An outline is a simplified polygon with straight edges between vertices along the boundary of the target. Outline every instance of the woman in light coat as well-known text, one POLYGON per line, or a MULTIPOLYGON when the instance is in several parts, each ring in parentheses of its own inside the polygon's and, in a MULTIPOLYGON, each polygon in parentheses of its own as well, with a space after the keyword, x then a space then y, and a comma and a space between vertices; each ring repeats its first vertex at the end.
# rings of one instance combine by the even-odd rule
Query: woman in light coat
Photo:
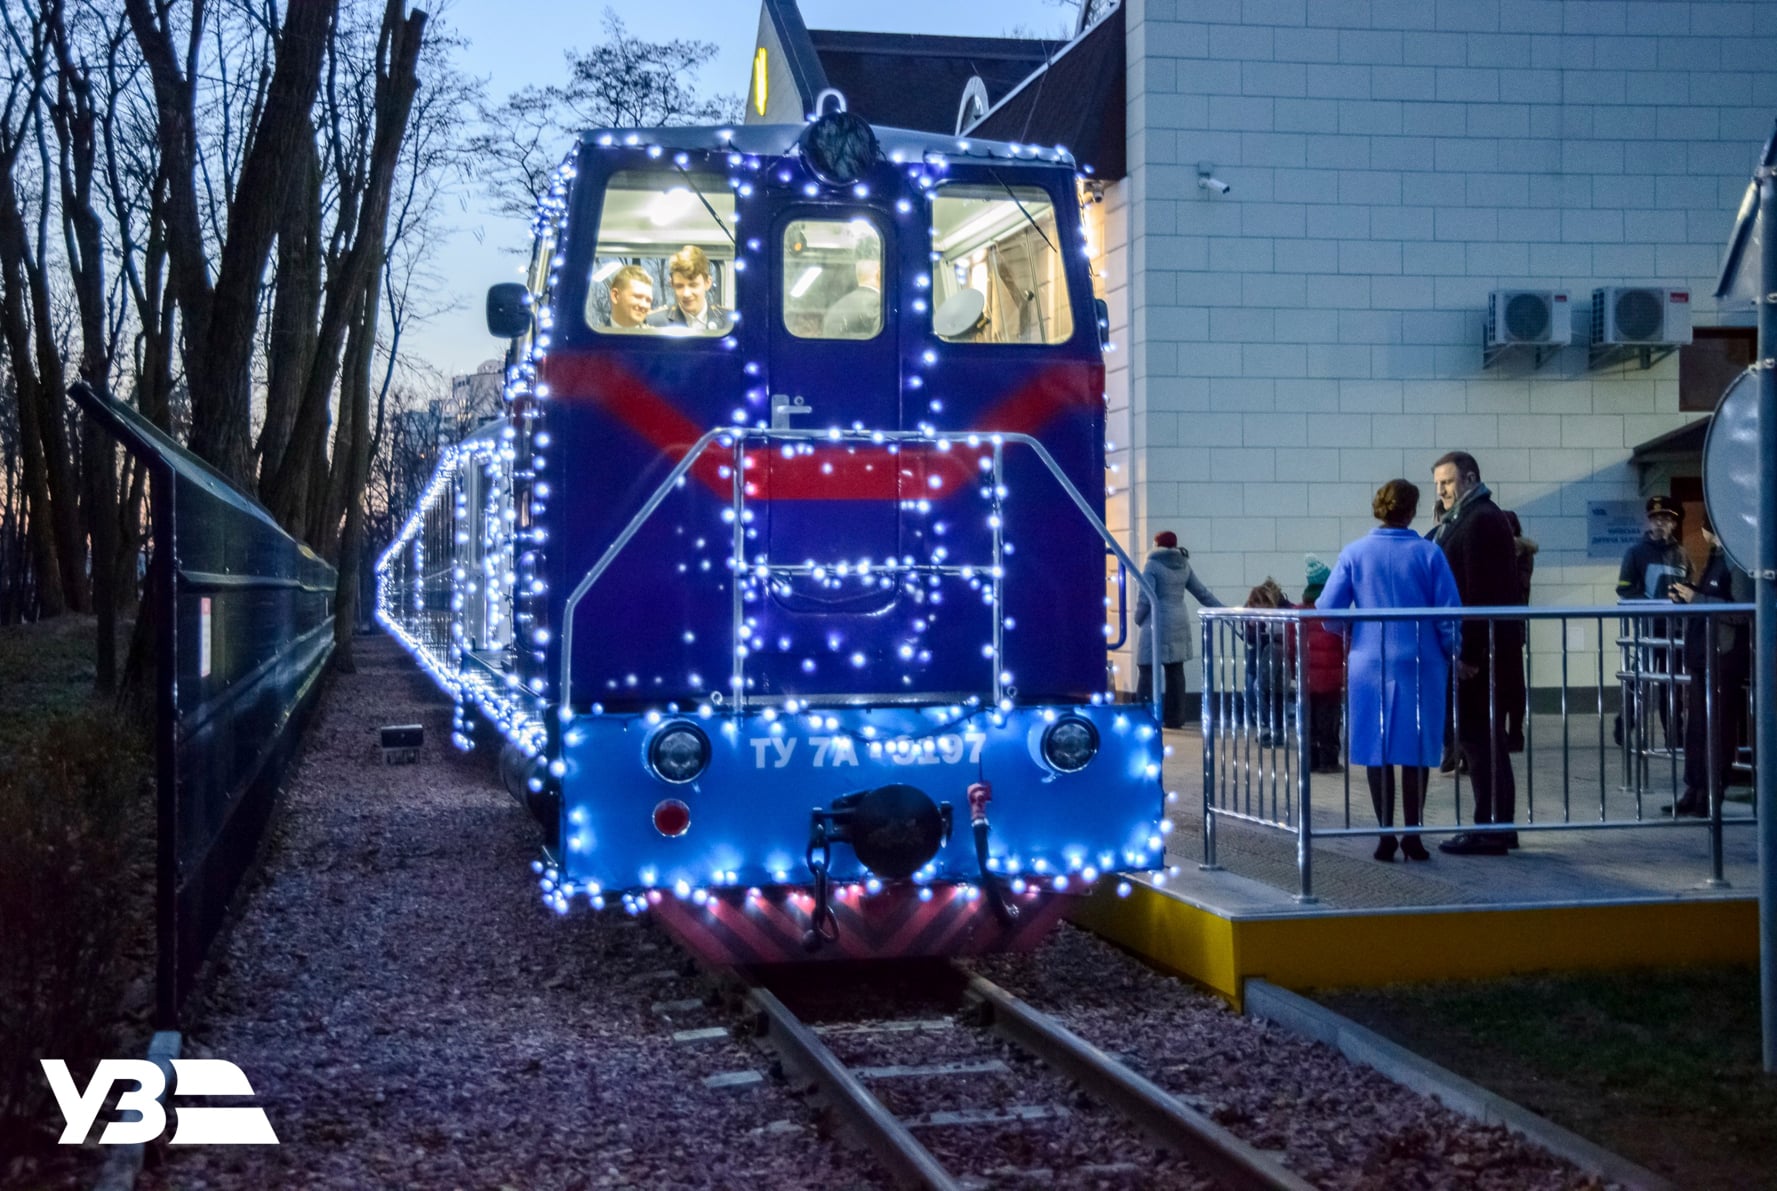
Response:
MULTIPOLYGON (((1367 778, 1379 825, 1393 827, 1394 765, 1400 765, 1404 825, 1419 826, 1431 766, 1437 763, 1443 748, 1450 664, 1460 644, 1458 621, 1430 618, 1418 621, 1351 621, 1348 683, 1349 762, 1368 766, 1367 778)), ((1383 525, 1342 550, 1316 605, 1318 609, 1456 607, 1461 605, 1453 573, 1440 548, 1410 529, 1420 495, 1415 484, 1394 478, 1377 491, 1371 508, 1383 525)), ((1400 848, 1410 860, 1430 860, 1418 835, 1408 835, 1400 848)), ((1377 860, 1392 860, 1398 844, 1393 834, 1383 834, 1374 853, 1377 860)))
POLYGON ((1187 551, 1179 548, 1176 534, 1168 530, 1155 534, 1155 546, 1144 563, 1143 574, 1157 593, 1158 605, 1151 603, 1145 590, 1139 591, 1134 619, 1139 628, 1136 646, 1138 677, 1138 700, 1151 703, 1153 687, 1153 634, 1157 632, 1162 666, 1163 726, 1171 729, 1184 727, 1185 663, 1191 656, 1189 624, 1183 599, 1187 591, 1204 607, 1224 606, 1194 574, 1187 551))

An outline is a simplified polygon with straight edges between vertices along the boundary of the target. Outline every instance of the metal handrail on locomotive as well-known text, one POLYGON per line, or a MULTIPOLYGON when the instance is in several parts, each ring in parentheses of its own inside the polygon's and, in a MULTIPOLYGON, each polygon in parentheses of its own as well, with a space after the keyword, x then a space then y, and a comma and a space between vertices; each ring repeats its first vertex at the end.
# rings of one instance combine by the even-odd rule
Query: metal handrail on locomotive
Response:
POLYGON ((458 701, 454 742, 472 748, 478 718, 505 735, 502 771, 545 829, 538 875, 547 904, 650 911, 699 954, 725 963, 966 953, 1033 945, 1073 899, 1116 873, 1159 866, 1166 831, 1161 734, 1153 705, 1117 703, 1107 685, 1106 546, 1140 582, 1139 569, 1106 530, 1102 304, 1093 300, 1076 172, 1066 152, 872 127, 838 102, 805 126, 615 130, 584 134, 540 204, 528 280, 489 291, 489 330, 510 342, 504 415, 446 450, 418 507, 378 564, 378 618, 458 701))

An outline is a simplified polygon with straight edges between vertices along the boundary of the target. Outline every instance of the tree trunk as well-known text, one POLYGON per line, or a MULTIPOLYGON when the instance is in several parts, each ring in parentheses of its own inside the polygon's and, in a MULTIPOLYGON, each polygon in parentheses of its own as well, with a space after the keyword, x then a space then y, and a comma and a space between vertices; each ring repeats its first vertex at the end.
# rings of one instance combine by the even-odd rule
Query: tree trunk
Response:
POLYGON ((167 222, 172 284, 183 314, 186 373, 193 403, 192 449, 244 488, 253 489, 253 446, 250 433, 251 377, 260 288, 289 187, 296 184, 301 157, 290 148, 307 124, 319 88, 320 68, 339 0, 306 0, 288 5, 265 101, 228 208, 227 231, 213 288, 208 279, 208 261, 198 213, 193 90, 174 53, 170 26, 159 21, 154 0, 124 0, 129 21, 155 84, 159 148, 169 184, 167 222))
MULTIPOLYGON (((383 251, 393 180, 417 85, 416 68, 427 16, 418 10, 403 17, 404 0, 388 0, 379 37, 373 137, 363 201, 353 241, 328 285, 314 361, 291 434, 293 443, 318 442, 324 437, 329 401, 338 371, 341 350, 359 301, 375 302, 378 267, 383 251)), ((309 490, 305 469, 288 450, 284 460, 265 493, 267 505, 281 524, 293 528, 313 519, 312 507, 305 512, 303 501, 309 490)))
POLYGON ((125 466, 122 478, 123 488, 118 502, 112 572, 114 597, 112 604, 117 614, 126 615, 135 611, 140 603, 137 563, 141 548, 143 529, 142 519, 148 476, 147 465, 130 459, 125 466))
POLYGON ((79 516, 79 482, 64 403, 65 377, 60 348, 55 336, 48 281, 41 261, 27 256, 23 262, 32 303, 38 374, 35 396, 38 406, 36 419, 41 437, 45 480, 64 598, 69 611, 88 611, 90 606, 85 543, 79 516))
MULTIPOLYGON (((57 165, 63 234, 69 272, 72 280, 82 343, 78 372, 81 379, 98 397, 108 400, 113 341, 109 330, 104 265, 103 221, 94 206, 93 181, 98 162, 98 123, 90 77, 69 46, 60 3, 51 6, 47 14, 57 67, 57 100, 50 110, 58 144, 57 165)), ((91 606, 98 615, 94 689, 101 695, 111 694, 116 685, 116 587, 114 573, 117 552, 116 449, 108 433, 88 420, 80 432, 82 489, 79 509, 84 525, 76 527, 77 543, 90 534, 91 606)))
POLYGON ((117 699, 118 706, 127 710, 137 722, 151 725, 157 711, 155 638, 154 625, 160 608, 150 581, 146 587, 132 635, 117 699))
MULTIPOLYGON (((364 533, 364 493, 368 472, 371 441, 369 399, 379 305, 373 293, 368 294, 347 346, 340 432, 336 440, 333 475, 327 503, 329 529, 344 515, 337 553, 338 576, 335 632, 336 664, 342 673, 355 673, 352 645, 358 604, 364 533)), ((382 267, 379 253, 378 276, 382 267)))
MULTIPOLYGON (((294 143, 292 153, 303 160, 298 181, 287 193, 278 240, 278 264, 268 346, 268 376, 265 419, 259 445, 261 499, 268 497, 268 482, 284 461, 305 378, 313 366, 322 281, 322 245, 321 180, 312 125, 294 143)), ((316 454, 308 444, 298 444, 295 451, 302 461, 312 465, 316 454)))
POLYGON ((89 422, 84 428, 82 440, 87 519, 91 537, 91 606, 97 617, 97 629, 94 690, 98 695, 109 695, 115 690, 117 585, 114 571, 117 547, 115 447, 106 431, 89 422))
POLYGON ((20 424, 20 451, 27 541, 32 567, 36 575, 41 612, 46 616, 57 616, 67 609, 61 579, 61 569, 42 445, 40 380, 33 361, 29 295, 24 263, 28 250, 28 235, 9 167, 0 169, 0 334, 4 335, 11 362, 20 424))

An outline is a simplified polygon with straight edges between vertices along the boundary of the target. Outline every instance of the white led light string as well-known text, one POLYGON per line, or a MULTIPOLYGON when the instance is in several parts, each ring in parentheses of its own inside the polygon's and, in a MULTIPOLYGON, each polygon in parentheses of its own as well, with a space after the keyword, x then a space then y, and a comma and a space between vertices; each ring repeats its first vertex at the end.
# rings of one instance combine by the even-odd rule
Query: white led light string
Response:
MULTIPOLYGON (((933 611, 914 620, 912 636, 894 651, 902 662, 927 663, 932 653, 920 643, 942 606, 944 581, 961 579, 992 609, 993 637, 982 645, 983 657, 993 666, 994 696, 986 705, 978 696, 945 708, 925 709, 944 717, 920 731, 891 740, 878 739, 871 725, 845 737, 874 759, 908 757, 939 747, 938 740, 984 715, 1000 728, 1014 709, 1011 672, 1004 668, 1003 632, 1016 626, 1002 615, 1006 558, 1015 547, 1004 535, 1004 503, 1009 494, 1001 476, 998 435, 944 434, 927 422, 919 425, 938 451, 950 451, 954 442, 992 445, 992 456, 979 456, 994 556, 989 565, 953 563, 942 540, 950 526, 935 518, 923 535, 929 560, 864 558, 834 562, 772 562, 764 551, 748 551, 759 532, 745 499, 752 487, 744 477, 760 456, 733 442, 736 467, 722 466, 723 479, 733 479, 734 501, 721 511, 730 547, 724 566, 733 581, 734 664, 729 683, 734 699, 727 710, 702 700, 694 713, 707 721, 726 711, 738 714, 749 697, 743 662, 757 649, 790 643, 758 640, 759 620, 746 614, 774 584, 781 592, 791 579, 814 579, 833 591, 849 582, 881 588, 896 587, 933 611)), ((537 332, 524 358, 508 370, 505 398, 512 420, 493 459, 491 444, 478 443, 475 460, 489 478, 483 521, 490 630, 500 605, 494 590, 507 590, 515 610, 510 632, 519 649, 529 655, 528 682, 508 674, 504 690, 479 672, 436 657, 399 624, 379 591, 379 617, 463 705, 474 701, 528 756, 555 755, 549 771, 558 778, 563 770, 558 748, 549 748, 546 714, 551 694, 544 667, 551 632, 541 621, 547 590, 542 567, 549 485, 544 478, 549 434, 538 426, 549 392, 536 378, 551 344, 555 313, 547 303, 537 312, 537 332), (528 481, 532 514, 524 530, 514 523, 518 486, 528 481), (520 449, 529 451, 528 470, 512 470, 520 449), (507 487, 497 483, 500 463, 506 465, 507 487)), ((990 858, 993 871, 1014 874, 1013 892, 1034 895, 1041 887, 1065 891, 1073 879, 1091 881, 1120 862, 1131 867, 1147 867, 1164 841, 1153 834, 1140 846, 1089 858, 1077 850, 1056 861, 1044 856, 990 858)), ((667 889, 655 888, 657 874, 642 872, 643 893, 622 895, 632 914, 670 894, 701 904, 714 901, 712 891, 737 885, 734 872, 712 874, 706 886, 680 880, 667 889)), ((563 881, 559 866, 546 859, 535 864, 546 904, 564 913, 573 897, 583 892, 597 909, 605 905, 601 883, 563 881)), ((556 228, 558 246, 566 241, 568 187, 576 172, 572 156, 561 167, 533 222, 534 235, 556 228)), ((803 713, 825 730, 837 730, 838 719, 810 711, 810 703, 792 696, 758 709, 758 717, 773 734, 783 734, 788 717, 803 713)), ((734 224, 742 221, 741 201, 755 195, 751 175, 763 168, 759 155, 729 152, 729 185, 737 197, 734 224)), ((744 439, 769 428, 763 386, 754 386, 732 416, 744 439)), ((915 187, 928 192, 949 168, 944 154, 928 153, 906 170, 915 187)), ((855 454, 862 444, 885 445, 885 436, 856 422, 849 431, 834 429, 827 436, 855 454)), ((637 134, 603 134, 596 143, 618 152, 640 150, 651 160, 663 156, 660 145, 643 145, 637 134)), ((736 273, 762 254, 762 243, 756 238, 736 241, 736 273)), ((906 496, 899 508, 923 518, 934 514, 930 498, 906 496)), ((649 723, 683 712, 673 702, 636 714, 649 723)), ((422 508, 449 479, 445 465, 456 466, 455 454, 442 461, 422 508)), ((1119 713, 1113 730, 1136 732, 1144 741, 1155 736, 1150 725, 1133 725, 1119 713)), ((839 896, 862 896, 881 887, 874 879, 842 888, 839 896)), ((559 250, 549 262, 549 293, 554 293, 564 256, 559 250)), ((814 453, 814 444, 804 441, 780 447, 785 456, 814 453)), ((929 349, 915 359, 916 369, 930 370, 938 364, 937 354, 929 349)), ((708 558, 679 564, 680 574, 711 570, 708 558)), ((903 222, 916 216, 915 206, 903 198, 894 207, 903 222)), ((566 842, 570 852, 586 847, 588 837, 574 829, 566 842)), ((916 370, 906 381, 910 390, 928 387, 929 379, 916 370)), ((388 560, 413 533, 418 513, 384 559, 388 560)), ((957 151, 968 156, 996 155, 961 141, 957 151)), ((559 693, 563 722, 573 716, 565 690, 559 693)), ((943 398, 935 392, 928 401, 932 414, 943 413, 943 398)), ((1038 156, 1038 150, 1013 146, 1011 158, 1038 156)), ((956 884, 964 897, 980 896, 973 884, 956 884)), ((725 715, 722 729, 731 736, 736 732, 735 718, 725 715)), ((757 361, 744 365, 748 378, 762 374, 757 361)), ((1112 700, 1110 693, 1092 694, 1094 707, 1112 700)), ((901 445, 888 442, 886 454, 899 460, 901 445)), ((779 168, 777 181, 789 186, 794 175, 779 168)), ((930 276, 915 277, 916 288, 930 290, 930 276)), ((686 676, 693 690, 703 686, 700 674, 686 676)), ((935 880, 936 868, 929 864, 919 877, 935 880)), ((1157 756, 1146 764, 1150 776, 1158 776, 1157 756)), ((842 641, 826 651, 845 658, 842 641)), ((673 159, 683 169, 689 161, 682 152, 673 159)), ((734 349, 739 341, 728 335, 723 346, 734 349)), ((804 665, 815 665, 816 654, 804 654, 804 665)), ((709 538, 698 537, 695 548, 706 549, 709 538)), ((905 155, 890 153, 896 164, 906 164, 905 155)), ((463 627, 457 617, 452 633, 459 638, 463 627)), ((423 570, 423 558, 416 552, 415 571, 423 570)), ((902 673, 903 685, 912 686, 912 674, 902 673)), ((777 880, 787 881, 790 873, 778 869, 777 880)), ((1059 149, 1047 160, 1064 160, 1059 149)), ((1172 825, 1162 819, 1161 835, 1172 825)))

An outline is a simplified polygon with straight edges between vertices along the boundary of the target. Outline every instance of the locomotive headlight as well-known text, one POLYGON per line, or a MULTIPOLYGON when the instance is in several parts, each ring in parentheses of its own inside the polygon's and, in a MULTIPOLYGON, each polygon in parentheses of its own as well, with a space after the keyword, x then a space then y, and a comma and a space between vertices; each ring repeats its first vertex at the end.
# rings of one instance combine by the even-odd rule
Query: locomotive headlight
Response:
POLYGON ((1042 737, 1041 746, 1043 757, 1049 765, 1059 772, 1066 773, 1076 772, 1085 767, 1095 755, 1099 746, 1099 737, 1096 729, 1090 721, 1076 716, 1064 716, 1048 727, 1042 737))
POLYGON ((649 745, 648 756, 649 765, 659 777, 671 783, 682 784, 695 780, 707 767, 711 758, 711 747, 707 736, 695 725, 685 721, 673 721, 656 733, 649 745))

